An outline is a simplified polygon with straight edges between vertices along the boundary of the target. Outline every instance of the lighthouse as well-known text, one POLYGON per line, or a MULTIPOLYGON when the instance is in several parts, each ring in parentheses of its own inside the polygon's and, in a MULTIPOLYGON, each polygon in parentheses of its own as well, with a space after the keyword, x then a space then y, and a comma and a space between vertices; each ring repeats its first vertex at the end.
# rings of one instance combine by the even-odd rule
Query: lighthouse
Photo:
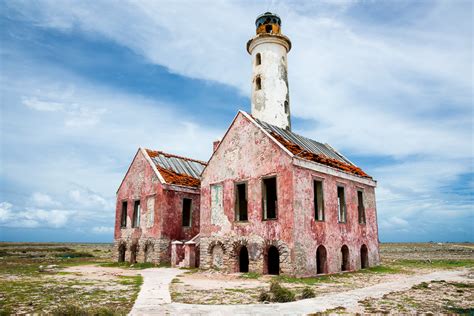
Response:
POLYGON ((247 51, 251 55, 252 67, 251 113, 255 118, 286 130, 291 130, 290 107, 288 76, 288 68, 287 54, 291 48, 291 42, 288 37, 281 33, 281 20, 279 16, 270 12, 267 12, 257 17, 256 22, 256 35, 247 42, 247 51))

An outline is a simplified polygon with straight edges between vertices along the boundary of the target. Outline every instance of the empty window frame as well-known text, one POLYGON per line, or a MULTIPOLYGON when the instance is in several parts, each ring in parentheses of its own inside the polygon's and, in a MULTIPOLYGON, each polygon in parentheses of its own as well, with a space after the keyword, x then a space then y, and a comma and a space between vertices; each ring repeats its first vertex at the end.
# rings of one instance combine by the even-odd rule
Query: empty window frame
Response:
POLYGON ((365 209, 364 202, 364 198, 363 191, 359 190, 357 191, 358 205, 358 219, 360 224, 365 224, 366 222, 365 209))
POLYGON ((338 208, 338 221, 342 223, 345 223, 346 221, 346 207, 345 196, 344 187, 340 186, 337 187, 338 208))
POLYGON ((239 221, 246 221, 248 220, 247 195, 247 184, 245 183, 239 183, 241 184, 236 184, 235 189, 235 212, 236 220, 239 221))
POLYGON ((134 210, 133 214, 132 227, 139 227, 140 223, 140 204, 140 200, 136 200, 134 203, 134 210))
POLYGON ((261 55, 262 54, 258 53, 256 55, 256 65, 260 65, 261 63, 261 55))
POLYGON ((256 90, 261 90, 262 86, 261 85, 261 77, 259 76, 257 76, 255 80, 256 90))
POLYGON ((123 228, 125 228, 127 225, 127 211, 128 205, 127 201, 123 201, 122 203, 121 216, 120 226, 123 228))
POLYGON ((263 190, 262 194, 263 204, 263 219, 277 219, 277 181, 276 177, 269 178, 263 179, 263 190))
POLYGON ((182 213, 182 226, 185 227, 190 227, 191 225, 192 204, 192 200, 187 198, 184 198, 183 200, 182 213))
POLYGON ((323 182, 320 180, 314 180, 313 182, 314 204, 315 220, 318 221, 324 221, 325 218, 324 213, 324 207, 323 186, 323 182))

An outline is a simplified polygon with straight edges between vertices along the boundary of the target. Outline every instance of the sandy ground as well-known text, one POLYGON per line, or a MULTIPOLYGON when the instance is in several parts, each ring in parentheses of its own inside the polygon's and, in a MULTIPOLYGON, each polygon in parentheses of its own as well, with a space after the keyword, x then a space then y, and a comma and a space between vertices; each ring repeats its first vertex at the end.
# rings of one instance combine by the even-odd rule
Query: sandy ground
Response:
POLYGON ((353 290, 326 294, 316 298, 297 301, 289 303, 267 304, 229 305, 207 305, 172 303, 166 303, 170 300, 163 290, 164 283, 168 280, 171 285, 171 279, 183 272, 176 269, 156 269, 152 272, 142 271, 145 282, 138 297, 145 298, 135 303, 131 315, 145 314, 152 315, 161 315, 165 314, 176 315, 246 315, 305 314, 320 312, 337 308, 360 310, 364 308, 359 302, 370 298, 380 298, 389 293, 396 291, 405 291, 420 283, 433 281, 472 282, 468 270, 439 271, 421 275, 407 275, 399 278, 395 281, 382 283, 353 290), (153 284, 161 284, 159 291, 153 288, 153 284), (161 300, 163 304, 156 304, 156 300, 161 300), (161 298, 160 293, 166 297, 161 298), (165 274, 163 270, 169 270, 165 274))

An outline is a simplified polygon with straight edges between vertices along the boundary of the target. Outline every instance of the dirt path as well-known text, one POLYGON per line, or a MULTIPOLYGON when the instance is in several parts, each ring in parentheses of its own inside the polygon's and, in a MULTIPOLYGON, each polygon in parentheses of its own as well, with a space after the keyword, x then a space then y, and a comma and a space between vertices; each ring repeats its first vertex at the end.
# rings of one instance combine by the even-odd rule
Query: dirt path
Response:
POLYGON ((130 313, 130 315, 152 315, 154 314, 163 315, 163 307, 171 303, 171 297, 169 291, 169 286, 173 278, 180 274, 184 273, 186 271, 173 268, 153 268, 147 269, 141 271, 144 281, 138 296, 130 313))
POLYGON ((319 296, 315 298, 288 303, 268 304, 230 305, 199 305, 193 304, 171 303, 168 287, 172 279, 184 271, 175 269, 158 268, 160 269, 149 269, 142 271, 144 283, 136 302, 131 312, 132 315, 144 314, 149 315, 178 315, 182 316, 189 315, 269 315, 281 314, 292 315, 301 315, 323 311, 341 306, 350 310, 358 307, 358 301, 370 297, 379 298, 388 293, 408 289, 417 284, 434 280, 457 281, 463 281, 467 279, 467 270, 449 271, 439 271, 422 275, 408 276, 393 282, 388 282, 340 293, 335 293, 319 296))

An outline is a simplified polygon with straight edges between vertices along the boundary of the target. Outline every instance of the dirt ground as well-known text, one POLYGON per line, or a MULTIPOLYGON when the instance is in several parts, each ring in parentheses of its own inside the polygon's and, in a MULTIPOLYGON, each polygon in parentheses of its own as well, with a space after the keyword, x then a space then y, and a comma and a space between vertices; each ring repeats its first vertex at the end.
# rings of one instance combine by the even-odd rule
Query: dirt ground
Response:
POLYGON ((110 264, 111 244, 56 244, 0 243, 0 315, 14 314, 18 315, 34 313, 68 315, 78 315, 82 313, 108 315, 112 314, 123 315, 127 314, 131 308, 140 288, 142 279, 137 270, 133 270, 114 267, 102 267, 94 265, 110 264))
MULTIPOLYGON (((387 282, 393 282, 410 275, 424 274, 439 270, 452 269, 471 271, 466 279, 465 283, 453 284, 445 282, 431 284, 427 287, 414 288, 401 295, 386 295, 383 299, 360 302, 358 309, 352 312, 364 313, 385 312, 410 313, 416 311, 417 305, 421 311, 437 313, 443 312, 456 313, 456 311, 473 311, 474 302, 472 282, 474 282, 474 246, 470 244, 432 243, 392 243, 381 245, 382 265, 355 272, 351 272, 319 277, 302 279, 280 276, 263 276, 256 274, 242 274, 238 273, 227 275, 214 271, 203 271, 193 270, 174 279, 170 287, 171 294, 174 301, 184 303, 207 304, 242 304, 259 303, 259 296, 264 291, 268 291, 271 280, 277 280, 281 285, 290 290, 295 294, 296 299, 301 299, 305 288, 310 288, 315 296, 331 293, 337 293, 387 282), (431 299, 422 299, 425 295, 431 299), (413 305, 407 304, 413 300, 413 305)), ((345 312, 344 310, 328 312, 345 312)))
MULTIPOLYGON (((174 302, 206 304, 240 304, 259 303, 259 297, 262 292, 268 291, 270 282, 275 280, 295 294, 296 299, 301 299, 303 290, 310 288, 316 297, 323 294, 336 293, 386 282, 397 281, 404 277, 448 269, 465 270, 467 276, 464 282, 437 282, 421 283, 408 290, 390 293, 379 299, 370 299, 359 301, 359 306, 353 310, 337 309, 325 312, 333 313, 474 313, 474 244, 448 244, 427 243, 423 244, 381 244, 382 265, 360 271, 312 278, 297 279, 289 277, 252 274, 224 274, 214 271, 189 270, 172 281, 170 292, 174 302)), ((149 267, 145 265, 128 266, 111 262, 111 244, 0 243, 0 315, 36 313, 66 315, 126 315, 130 310, 142 285, 142 279, 137 269, 149 267)))

